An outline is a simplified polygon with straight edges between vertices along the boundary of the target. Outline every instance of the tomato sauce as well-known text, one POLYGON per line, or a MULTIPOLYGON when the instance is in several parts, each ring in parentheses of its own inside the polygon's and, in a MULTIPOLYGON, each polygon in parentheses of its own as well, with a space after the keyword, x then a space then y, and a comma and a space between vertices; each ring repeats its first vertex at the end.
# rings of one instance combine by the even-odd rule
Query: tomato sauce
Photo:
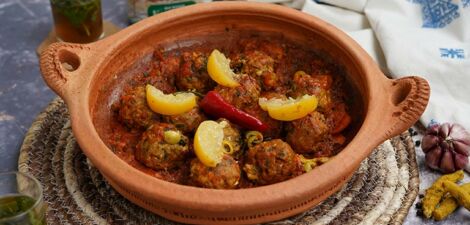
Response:
MULTIPOLYGON (((193 185, 189 177, 189 162, 195 158, 192 148, 192 138, 194 130, 183 131, 190 139, 189 147, 190 152, 187 156, 187 163, 173 169, 152 169, 139 162, 135 156, 136 147, 149 124, 162 121, 171 123, 177 120, 184 127, 185 118, 169 118, 149 112, 144 100, 136 101, 135 87, 151 84, 165 93, 173 93, 179 91, 190 91, 203 95, 212 90, 216 90, 226 101, 241 110, 261 120, 272 128, 269 132, 263 134, 267 140, 279 138, 300 149, 297 153, 307 157, 331 157, 341 151, 356 129, 351 124, 356 122, 350 108, 351 103, 347 94, 351 89, 345 79, 345 71, 330 58, 316 51, 283 39, 253 37, 242 39, 233 45, 217 47, 231 60, 231 68, 235 73, 249 75, 239 88, 229 88, 218 86, 208 75, 206 66, 208 56, 215 46, 205 45, 197 45, 166 50, 158 46, 148 62, 132 71, 132 78, 122 86, 121 96, 112 105, 113 117, 109 125, 111 132, 104 137, 105 142, 117 156, 138 170, 157 178, 176 183, 193 185), (293 122, 282 122, 273 119, 259 107, 257 99, 263 96, 279 96, 295 98, 307 94, 315 95, 319 100, 317 111, 314 117, 293 122), (295 133, 297 137, 289 139, 289 133, 295 133), (123 110, 124 105, 131 107, 123 110)), ((242 177, 239 183, 240 188, 257 186, 246 178, 246 174, 242 173, 242 177)), ((238 159, 238 164, 244 164, 244 157, 238 159)), ((201 118, 212 118, 203 114, 201 118)), ((199 120, 192 119, 188 124, 199 120)))

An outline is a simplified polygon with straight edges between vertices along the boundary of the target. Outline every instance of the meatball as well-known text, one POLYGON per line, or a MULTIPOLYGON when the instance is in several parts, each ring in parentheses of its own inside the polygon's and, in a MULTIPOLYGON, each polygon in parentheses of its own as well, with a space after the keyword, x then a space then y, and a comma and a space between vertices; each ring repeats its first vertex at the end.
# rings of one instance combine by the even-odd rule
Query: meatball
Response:
POLYGON ((194 131, 199 125, 201 123, 207 119, 205 115, 202 112, 199 107, 194 107, 193 109, 189 111, 182 114, 169 116, 163 116, 163 121, 170 123, 176 126, 176 128, 185 133, 189 133, 194 131))
POLYGON ((240 157, 241 152, 241 148, 242 140, 240 132, 238 128, 227 120, 223 118, 222 118, 217 121, 217 122, 221 123, 221 122, 225 121, 226 125, 223 129, 224 135, 224 139, 223 137, 224 142, 230 144, 232 148, 232 153, 230 154, 236 158, 240 157))
POLYGON ((223 99, 237 108, 243 110, 250 107, 254 105, 258 105, 258 100, 260 93, 261 88, 258 84, 255 79, 247 75, 241 75, 239 80, 240 86, 233 88, 226 87, 218 85, 215 90, 221 95, 223 99))
POLYGON ((285 82, 280 80, 284 77, 280 77, 276 72, 280 63, 282 63, 286 53, 286 47, 282 43, 265 40, 244 39, 240 41, 241 48, 243 49, 243 53, 235 55, 233 64, 236 68, 240 68, 240 72, 248 74, 251 76, 256 78, 263 90, 274 90, 285 82))
POLYGON ((178 131, 174 125, 165 123, 155 123, 144 132, 136 148, 135 155, 136 159, 148 167, 159 170, 166 170, 174 168, 184 163, 185 156, 189 151, 188 142, 189 144, 189 139, 178 131), (175 143, 168 142, 165 138, 165 132, 170 131, 179 133, 179 140, 175 143))
POLYGON ((176 84, 179 90, 185 91, 188 90, 195 90, 199 92, 204 93, 210 90, 215 86, 215 82, 209 77, 207 70, 207 54, 200 52, 196 51, 194 52, 186 52, 182 53, 182 60, 180 68, 179 73, 176 74, 176 84))
POLYGON ((309 75, 302 71, 295 72, 294 78, 292 84, 292 91, 291 95, 294 97, 298 97, 302 96, 306 94, 318 96, 317 97, 319 101, 318 104, 319 108, 324 109, 328 109, 331 105, 331 95, 330 91, 332 83, 332 77, 329 75, 309 75))
POLYGON ((176 91, 175 84, 175 77, 178 72, 180 64, 181 57, 175 54, 166 54, 161 51, 162 50, 158 50, 154 52, 154 60, 148 73, 144 73, 144 83, 151 84, 156 87, 163 92, 167 94, 172 93, 176 91))
POLYGON ((143 83, 150 84, 163 92, 163 93, 168 94, 176 92, 176 89, 174 85, 174 79, 169 77, 159 76, 153 76, 149 75, 151 76, 146 77, 143 83))
POLYGON ((161 50, 158 50, 154 52, 155 63, 154 61, 155 70, 156 68, 158 73, 157 75, 162 76, 170 76, 174 77, 179 71, 181 62, 181 57, 179 54, 173 53, 166 53, 161 50))
POLYGON ((144 86, 138 86, 134 88, 127 91, 121 96, 118 111, 118 117, 120 121, 121 121, 129 127, 134 128, 146 128, 155 122, 159 121, 159 116, 151 110, 147 104, 146 99, 146 92, 144 86))
POLYGON ((270 141, 266 141, 249 149, 246 155, 244 168, 242 169, 246 172, 248 179, 260 185, 264 185, 271 184, 283 181, 299 175, 302 173, 300 158, 297 155, 288 144, 280 139, 275 139, 270 141))
POLYGON ((274 67, 275 63, 274 59, 265 53, 256 50, 254 51, 249 51, 243 54, 238 54, 234 56, 232 64, 231 64, 236 71, 245 74, 247 74, 256 79, 258 83, 262 88, 264 90, 268 90, 272 89, 277 86, 278 79, 274 71, 274 67))
POLYGON ((215 167, 209 167, 200 162, 200 160, 196 158, 191 161, 190 170, 190 179, 198 186, 207 188, 220 189, 233 189, 237 187, 241 176, 240 168, 237 162, 232 157, 228 155, 224 155, 222 161, 215 167))
POLYGON ((324 115, 319 112, 315 111, 300 119, 289 122, 286 126, 287 133, 286 140, 293 148, 297 153, 314 153, 317 157, 324 156, 331 156, 333 149, 333 144, 328 144, 332 139, 330 133, 329 134, 330 129, 324 115))

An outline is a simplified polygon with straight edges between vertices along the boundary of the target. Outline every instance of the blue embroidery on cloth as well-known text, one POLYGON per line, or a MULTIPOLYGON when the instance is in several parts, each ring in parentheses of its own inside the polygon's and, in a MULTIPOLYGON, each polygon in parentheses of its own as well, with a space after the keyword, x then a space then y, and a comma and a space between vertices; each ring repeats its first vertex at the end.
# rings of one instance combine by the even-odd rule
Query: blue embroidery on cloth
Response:
MULTIPOLYGON (((451 23, 452 21, 460 16, 459 11, 458 12, 459 7, 457 4, 453 4, 451 0, 412 0, 413 3, 417 3, 422 5, 423 27, 428 28, 442 28, 451 23)), ((470 0, 463 0, 466 1, 470 1, 470 0)))
POLYGON ((437 124, 438 126, 440 123, 438 121, 433 118, 432 120, 431 118, 431 120, 427 126, 427 128, 431 128, 430 127, 437 124))
POLYGON ((461 59, 463 59, 465 58, 465 54, 464 49, 450 48, 440 48, 440 53, 442 58, 461 59))
POLYGON ((470 0, 462 0, 463 6, 464 8, 469 7, 470 7, 470 0))

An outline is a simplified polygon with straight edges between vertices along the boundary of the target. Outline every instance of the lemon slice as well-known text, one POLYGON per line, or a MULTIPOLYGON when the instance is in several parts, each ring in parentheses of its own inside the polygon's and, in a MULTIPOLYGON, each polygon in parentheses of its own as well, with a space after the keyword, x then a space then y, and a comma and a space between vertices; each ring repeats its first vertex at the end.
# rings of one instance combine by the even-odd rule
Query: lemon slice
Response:
POLYGON ((224 154, 223 141, 224 136, 223 129, 227 123, 225 122, 218 123, 211 120, 206 120, 200 124, 196 131, 194 138, 194 148, 197 158, 205 165, 211 167, 215 167, 222 159, 224 154))
POLYGON ((190 110, 197 105, 196 99, 196 95, 192 93, 165 94, 160 90, 151 85, 146 85, 146 96, 147 102, 151 110, 157 113, 165 115, 176 115, 184 113, 190 110))
POLYGON ((214 81, 223 86, 230 87, 235 87, 240 85, 235 79, 236 74, 231 70, 230 65, 230 60, 225 57, 223 53, 222 53, 216 49, 214 49, 208 58, 207 69, 209 75, 214 81))
POLYGON ((296 99, 289 98, 285 100, 281 99, 277 99, 275 98, 267 100, 266 98, 259 98, 259 104, 262 109, 268 112, 269 116, 274 119, 284 121, 290 121, 294 120, 299 119, 307 115, 316 109, 318 102, 317 98, 313 95, 305 95, 301 97, 296 99))

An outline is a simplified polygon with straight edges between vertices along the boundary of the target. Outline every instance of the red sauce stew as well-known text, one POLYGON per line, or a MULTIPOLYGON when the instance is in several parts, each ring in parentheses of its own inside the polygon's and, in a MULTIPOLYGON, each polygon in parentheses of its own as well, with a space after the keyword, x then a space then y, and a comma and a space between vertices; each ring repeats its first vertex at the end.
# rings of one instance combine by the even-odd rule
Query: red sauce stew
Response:
POLYGON ((327 161, 341 150, 346 142, 345 132, 349 129, 352 119, 347 99, 344 76, 338 66, 316 52, 284 40, 256 38, 242 38, 235 46, 219 49, 231 62, 231 68, 239 77, 240 86, 231 88, 218 85, 212 80, 207 71, 208 56, 214 48, 207 46, 194 46, 165 51, 158 47, 154 52, 151 61, 145 66, 133 72, 132 79, 126 83, 118 101, 113 106, 112 134, 105 141, 119 157, 135 168, 160 179, 181 184, 210 188, 227 189, 244 188, 270 184, 283 181, 299 175, 327 161), (201 109, 200 105, 185 113, 171 116, 161 115, 152 111, 147 104, 145 85, 150 84, 167 94, 184 91, 195 92, 202 97, 211 91, 235 109, 247 114, 262 122, 269 128, 255 134, 262 135, 263 141, 255 141, 248 143, 245 137, 249 131, 231 118, 219 118, 215 115, 201 109), (232 149, 232 154, 226 154, 216 167, 207 167, 195 156, 193 148, 193 139, 195 131, 201 122, 206 120, 226 121, 227 125, 224 129, 224 139, 232 149), (281 121, 273 119, 258 104, 258 98, 297 98, 305 95, 316 95, 319 106, 305 117, 291 121, 281 121), (175 131, 181 135, 177 143, 170 143, 164 139, 166 131, 175 131))

